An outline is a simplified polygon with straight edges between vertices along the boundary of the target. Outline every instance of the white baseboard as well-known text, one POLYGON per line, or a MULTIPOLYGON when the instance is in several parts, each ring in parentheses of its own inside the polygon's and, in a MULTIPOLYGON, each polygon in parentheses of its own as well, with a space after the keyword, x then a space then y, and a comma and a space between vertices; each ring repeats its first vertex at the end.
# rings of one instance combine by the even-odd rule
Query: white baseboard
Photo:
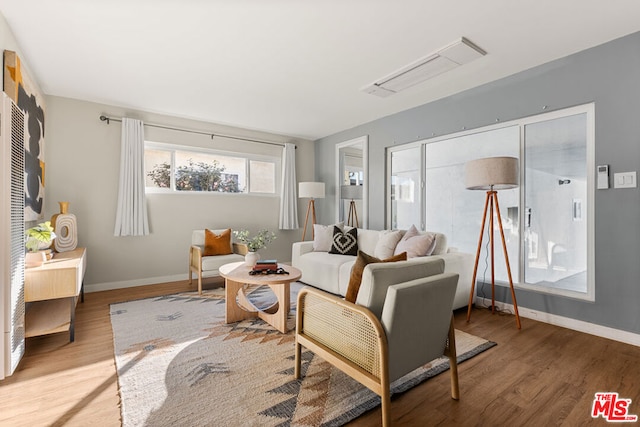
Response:
MULTIPOLYGON (((85 284, 84 288, 86 293, 127 288, 133 287, 170 282, 188 280, 188 274, 179 274, 177 275, 165 276, 123 281, 113 282, 108 282, 89 284, 85 284)), ((197 278, 193 279, 197 288, 197 278)))
MULTIPOLYGON (((579 320, 552 314, 519 306, 518 310, 520 317, 526 318, 566 328, 596 336, 613 340, 637 346, 640 346, 640 334, 620 330, 579 320)), ((512 313, 514 313, 513 305, 497 301, 496 300, 495 305, 502 310, 508 310, 512 313)), ((476 297, 476 305, 484 299, 480 297, 476 297)), ((490 299, 488 303, 490 306, 490 299)), ((488 305, 483 303, 484 306, 488 305)))
MULTIPOLYGON (((108 282, 89 284, 84 284, 84 289, 86 293, 103 291, 119 289, 156 284, 178 281, 188 280, 188 274, 178 274, 176 275, 163 276, 139 279, 114 282, 108 282)), ((196 287, 197 287, 197 278, 195 274, 193 279, 196 287)), ((286 261, 284 262, 280 262, 281 264, 290 265, 290 261, 286 261)), ((203 276, 203 278, 216 277, 214 276, 203 276)))

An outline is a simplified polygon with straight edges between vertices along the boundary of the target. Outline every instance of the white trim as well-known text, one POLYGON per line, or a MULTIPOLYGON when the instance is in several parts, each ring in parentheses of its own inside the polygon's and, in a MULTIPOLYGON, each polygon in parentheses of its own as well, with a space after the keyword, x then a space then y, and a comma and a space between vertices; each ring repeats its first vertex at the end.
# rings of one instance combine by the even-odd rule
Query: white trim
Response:
MULTIPOLYGON (((177 274, 179 275, 163 276, 114 282, 108 282, 89 284, 84 284, 84 291, 87 293, 104 291, 129 288, 140 286, 159 284, 163 283, 188 280, 188 276, 185 274, 177 274)), ((197 278, 194 278, 194 290, 197 290, 197 278)))
MULTIPOLYGON (((630 332, 612 328, 588 322, 548 313, 523 307, 519 305, 518 310, 520 317, 526 318, 545 323, 604 338, 640 347, 640 334, 630 332)), ((514 305, 496 301, 495 306, 501 310, 509 310, 512 314, 514 305)), ((477 305, 484 299, 478 295, 475 300, 477 305)), ((522 330, 526 329, 525 325, 522 330)), ((484 306, 488 305, 485 302, 484 306)), ((488 304, 490 307, 490 300, 488 304)))
MULTIPOLYGON (((108 282, 88 284, 83 285, 85 293, 88 293, 104 291, 130 288, 139 286, 154 285, 171 282, 186 281, 188 280, 188 274, 178 274, 174 275, 162 276, 155 277, 131 280, 112 282, 108 282)), ((193 285, 193 290, 197 290, 197 278, 194 273, 192 287, 193 285)), ((281 264, 291 265, 291 261, 280 261, 281 264)), ((203 278, 217 277, 215 275, 213 276, 203 276, 203 278)))

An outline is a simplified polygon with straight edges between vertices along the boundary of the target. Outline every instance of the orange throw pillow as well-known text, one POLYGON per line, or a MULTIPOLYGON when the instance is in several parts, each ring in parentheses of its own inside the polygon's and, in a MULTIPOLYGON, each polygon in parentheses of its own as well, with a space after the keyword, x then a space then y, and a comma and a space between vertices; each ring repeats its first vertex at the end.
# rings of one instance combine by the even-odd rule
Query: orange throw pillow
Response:
POLYGON ((225 229, 222 233, 218 235, 209 229, 205 229, 205 246, 203 256, 226 255, 232 253, 231 246, 231 229, 225 229))
POLYGON ((361 284, 363 271, 366 265, 372 263, 390 262, 403 261, 407 261, 407 253, 405 252, 398 254, 386 259, 382 260, 367 254, 361 251, 358 251, 357 259, 352 268, 348 287, 345 296, 345 300, 354 303, 356 302, 357 297, 361 284))

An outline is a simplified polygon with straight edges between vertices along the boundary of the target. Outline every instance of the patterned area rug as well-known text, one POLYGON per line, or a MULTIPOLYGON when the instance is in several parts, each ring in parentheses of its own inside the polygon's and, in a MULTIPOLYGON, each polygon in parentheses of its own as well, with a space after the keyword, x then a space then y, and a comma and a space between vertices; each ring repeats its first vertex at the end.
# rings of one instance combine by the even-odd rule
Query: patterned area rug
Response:
MULTIPOLYGON (((294 380, 294 337, 292 332, 283 335, 261 320, 250 320, 228 325, 224 323, 224 289, 215 289, 198 298, 197 293, 187 293, 114 304, 110 307, 120 394, 123 426, 339 426, 378 406, 381 402, 376 395, 310 352, 303 350, 302 381, 294 380)), ((402 392, 448 369, 448 359, 441 358, 392 383, 392 393, 402 392)), ((456 330, 456 337, 459 361, 466 360, 496 344, 456 330)), ((273 295, 267 287, 261 287, 250 293, 254 304, 269 304, 273 295)), ((292 301, 295 309, 295 295, 301 286, 292 282, 292 301)), ((289 327, 294 328, 294 315, 289 316, 289 327)), ((448 389, 442 393, 444 398, 449 398, 448 389)))

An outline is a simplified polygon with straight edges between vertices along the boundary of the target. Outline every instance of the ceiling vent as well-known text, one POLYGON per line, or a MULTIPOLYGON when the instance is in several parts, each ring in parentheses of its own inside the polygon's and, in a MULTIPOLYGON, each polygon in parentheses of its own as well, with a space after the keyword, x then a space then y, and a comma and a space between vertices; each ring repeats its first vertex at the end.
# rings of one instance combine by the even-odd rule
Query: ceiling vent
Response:
POLYGON ((362 89, 364 92, 381 97, 387 97, 464 64, 486 55, 486 52, 468 40, 463 37, 459 40, 443 48, 438 51, 411 64, 385 77, 362 89))

